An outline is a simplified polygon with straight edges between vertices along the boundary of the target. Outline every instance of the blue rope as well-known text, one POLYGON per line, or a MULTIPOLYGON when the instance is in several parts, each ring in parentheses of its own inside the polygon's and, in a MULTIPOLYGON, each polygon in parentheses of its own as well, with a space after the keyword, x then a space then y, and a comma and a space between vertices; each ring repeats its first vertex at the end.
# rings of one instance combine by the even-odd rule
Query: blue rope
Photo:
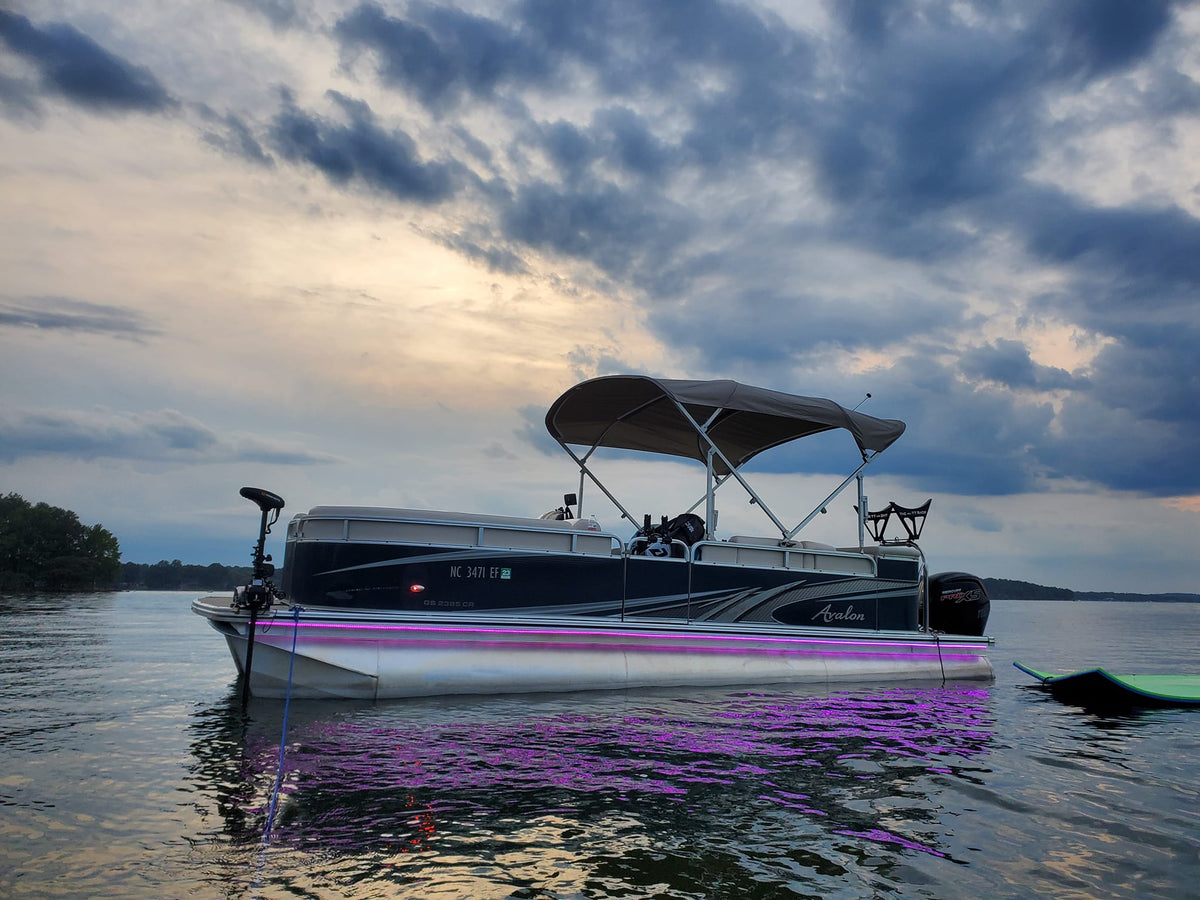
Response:
POLYGON ((289 663, 289 673, 285 696, 285 702, 279 755, 276 778, 269 807, 266 827, 263 838, 263 845, 269 843, 275 815, 280 784, 282 780, 286 742, 288 715, 290 704, 290 695, 292 683, 300 614, 302 608, 297 604, 293 607, 294 617, 294 626, 292 648, 289 663))

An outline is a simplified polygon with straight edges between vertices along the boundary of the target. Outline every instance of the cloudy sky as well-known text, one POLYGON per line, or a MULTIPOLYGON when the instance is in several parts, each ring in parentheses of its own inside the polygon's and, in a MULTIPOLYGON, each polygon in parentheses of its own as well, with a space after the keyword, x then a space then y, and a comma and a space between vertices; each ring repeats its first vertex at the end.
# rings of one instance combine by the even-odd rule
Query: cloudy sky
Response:
MULTIPOLYGON (((282 493, 291 512, 320 504, 374 504, 539 515, 577 486, 572 463, 546 440, 541 417, 557 395, 583 377, 628 372, 692 378, 722 377, 836 401, 909 424, 907 433, 868 470, 872 506, 935 499, 923 542, 934 566, 1086 590, 1200 591, 1200 5, 1142 0, 990 0, 978 2, 467 0, 461 3, 254 0, 0 3, 0 490, 70 508, 118 535, 126 561, 247 562, 258 514, 236 491, 249 483, 282 493)), ((763 457, 754 485, 794 524, 857 462, 845 433, 763 457)), ((600 471, 635 512, 681 512, 702 490, 701 466, 609 460, 600 471)), ((855 539, 850 498, 841 498, 805 534, 844 545, 855 539)), ((732 492, 721 506, 721 531, 771 532, 768 521, 732 492)), ((589 510, 616 527, 608 505, 589 510)))

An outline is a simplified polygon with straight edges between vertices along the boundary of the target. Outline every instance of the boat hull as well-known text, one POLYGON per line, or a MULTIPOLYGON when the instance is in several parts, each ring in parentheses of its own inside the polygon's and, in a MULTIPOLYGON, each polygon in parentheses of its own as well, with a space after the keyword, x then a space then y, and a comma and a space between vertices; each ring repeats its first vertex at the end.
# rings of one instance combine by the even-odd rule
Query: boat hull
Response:
MULTIPOLYGON (((616 690, 652 687, 694 687, 802 683, 881 682, 923 680, 991 680, 994 671, 986 655, 988 639, 849 629, 632 622, 581 616, 559 617, 492 616, 471 619, 408 613, 307 608, 298 612, 281 608, 264 613, 256 627, 250 690, 258 697, 386 699, 443 695, 616 690)), ((224 598, 202 598, 192 607, 224 635, 239 671, 244 673, 249 619, 224 598)))

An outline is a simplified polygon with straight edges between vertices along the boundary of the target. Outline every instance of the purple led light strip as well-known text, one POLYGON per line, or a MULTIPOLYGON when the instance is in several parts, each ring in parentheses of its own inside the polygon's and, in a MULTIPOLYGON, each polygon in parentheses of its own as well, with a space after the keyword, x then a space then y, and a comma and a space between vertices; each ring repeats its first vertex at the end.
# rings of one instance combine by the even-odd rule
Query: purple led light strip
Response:
MULTIPOLYGON (((732 641, 752 643, 817 644, 838 646, 894 648, 900 646, 919 648, 931 651, 930 655, 935 655, 939 643, 906 639, 891 641, 776 636, 691 634, 673 635, 668 633, 612 631, 598 629, 594 631, 557 629, 508 628, 473 626, 451 626, 404 624, 365 624, 322 622, 300 622, 300 628, 358 631, 432 632, 449 635, 464 634, 517 635, 563 637, 589 637, 600 636, 621 638, 702 641, 732 641)), ((940 643, 941 650, 981 651, 985 645, 981 640, 981 644, 940 643)))

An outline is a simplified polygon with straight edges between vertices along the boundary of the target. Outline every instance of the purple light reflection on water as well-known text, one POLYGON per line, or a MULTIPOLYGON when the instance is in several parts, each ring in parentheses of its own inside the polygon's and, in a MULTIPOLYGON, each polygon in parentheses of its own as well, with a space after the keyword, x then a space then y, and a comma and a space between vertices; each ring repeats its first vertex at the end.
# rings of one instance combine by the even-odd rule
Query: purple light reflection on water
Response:
MULTIPOLYGON (((833 833, 938 855, 929 845, 928 820, 936 819, 938 783, 971 772, 995 735, 987 689, 940 689, 902 688, 811 696, 798 693, 703 694, 703 702, 626 694, 592 701, 479 704, 458 720, 445 720, 446 709, 430 703, 431 721, 409 706, 380 704, 345 718, 310 717, 296 725, 285 762, 284 812, 275 830, 275 840, 358 852, 373 840, 391 853, 436 849, 447 835, 529 818, 600 821, 620 814, 669 818, 669 828, 686 831, 722 809, 721 819, 744 817, 757 828, 765 817, 777 827, 819 827, 833 833), (907 807, 891 808, 896 796, 906 798, 907 807), (869 811, 876 805, 889 810, 886 816, 869 811)), ((271 755, 265 738, 260 760, 271 755)))
POLYGON ((880 843, 895 844, 905 848, 943 858, 947 855, 921 844, 878 829, 871 829, 864 832, 857 832, 849 830, 838 830, 834 833, 846 836, 864 839, 880 843))

